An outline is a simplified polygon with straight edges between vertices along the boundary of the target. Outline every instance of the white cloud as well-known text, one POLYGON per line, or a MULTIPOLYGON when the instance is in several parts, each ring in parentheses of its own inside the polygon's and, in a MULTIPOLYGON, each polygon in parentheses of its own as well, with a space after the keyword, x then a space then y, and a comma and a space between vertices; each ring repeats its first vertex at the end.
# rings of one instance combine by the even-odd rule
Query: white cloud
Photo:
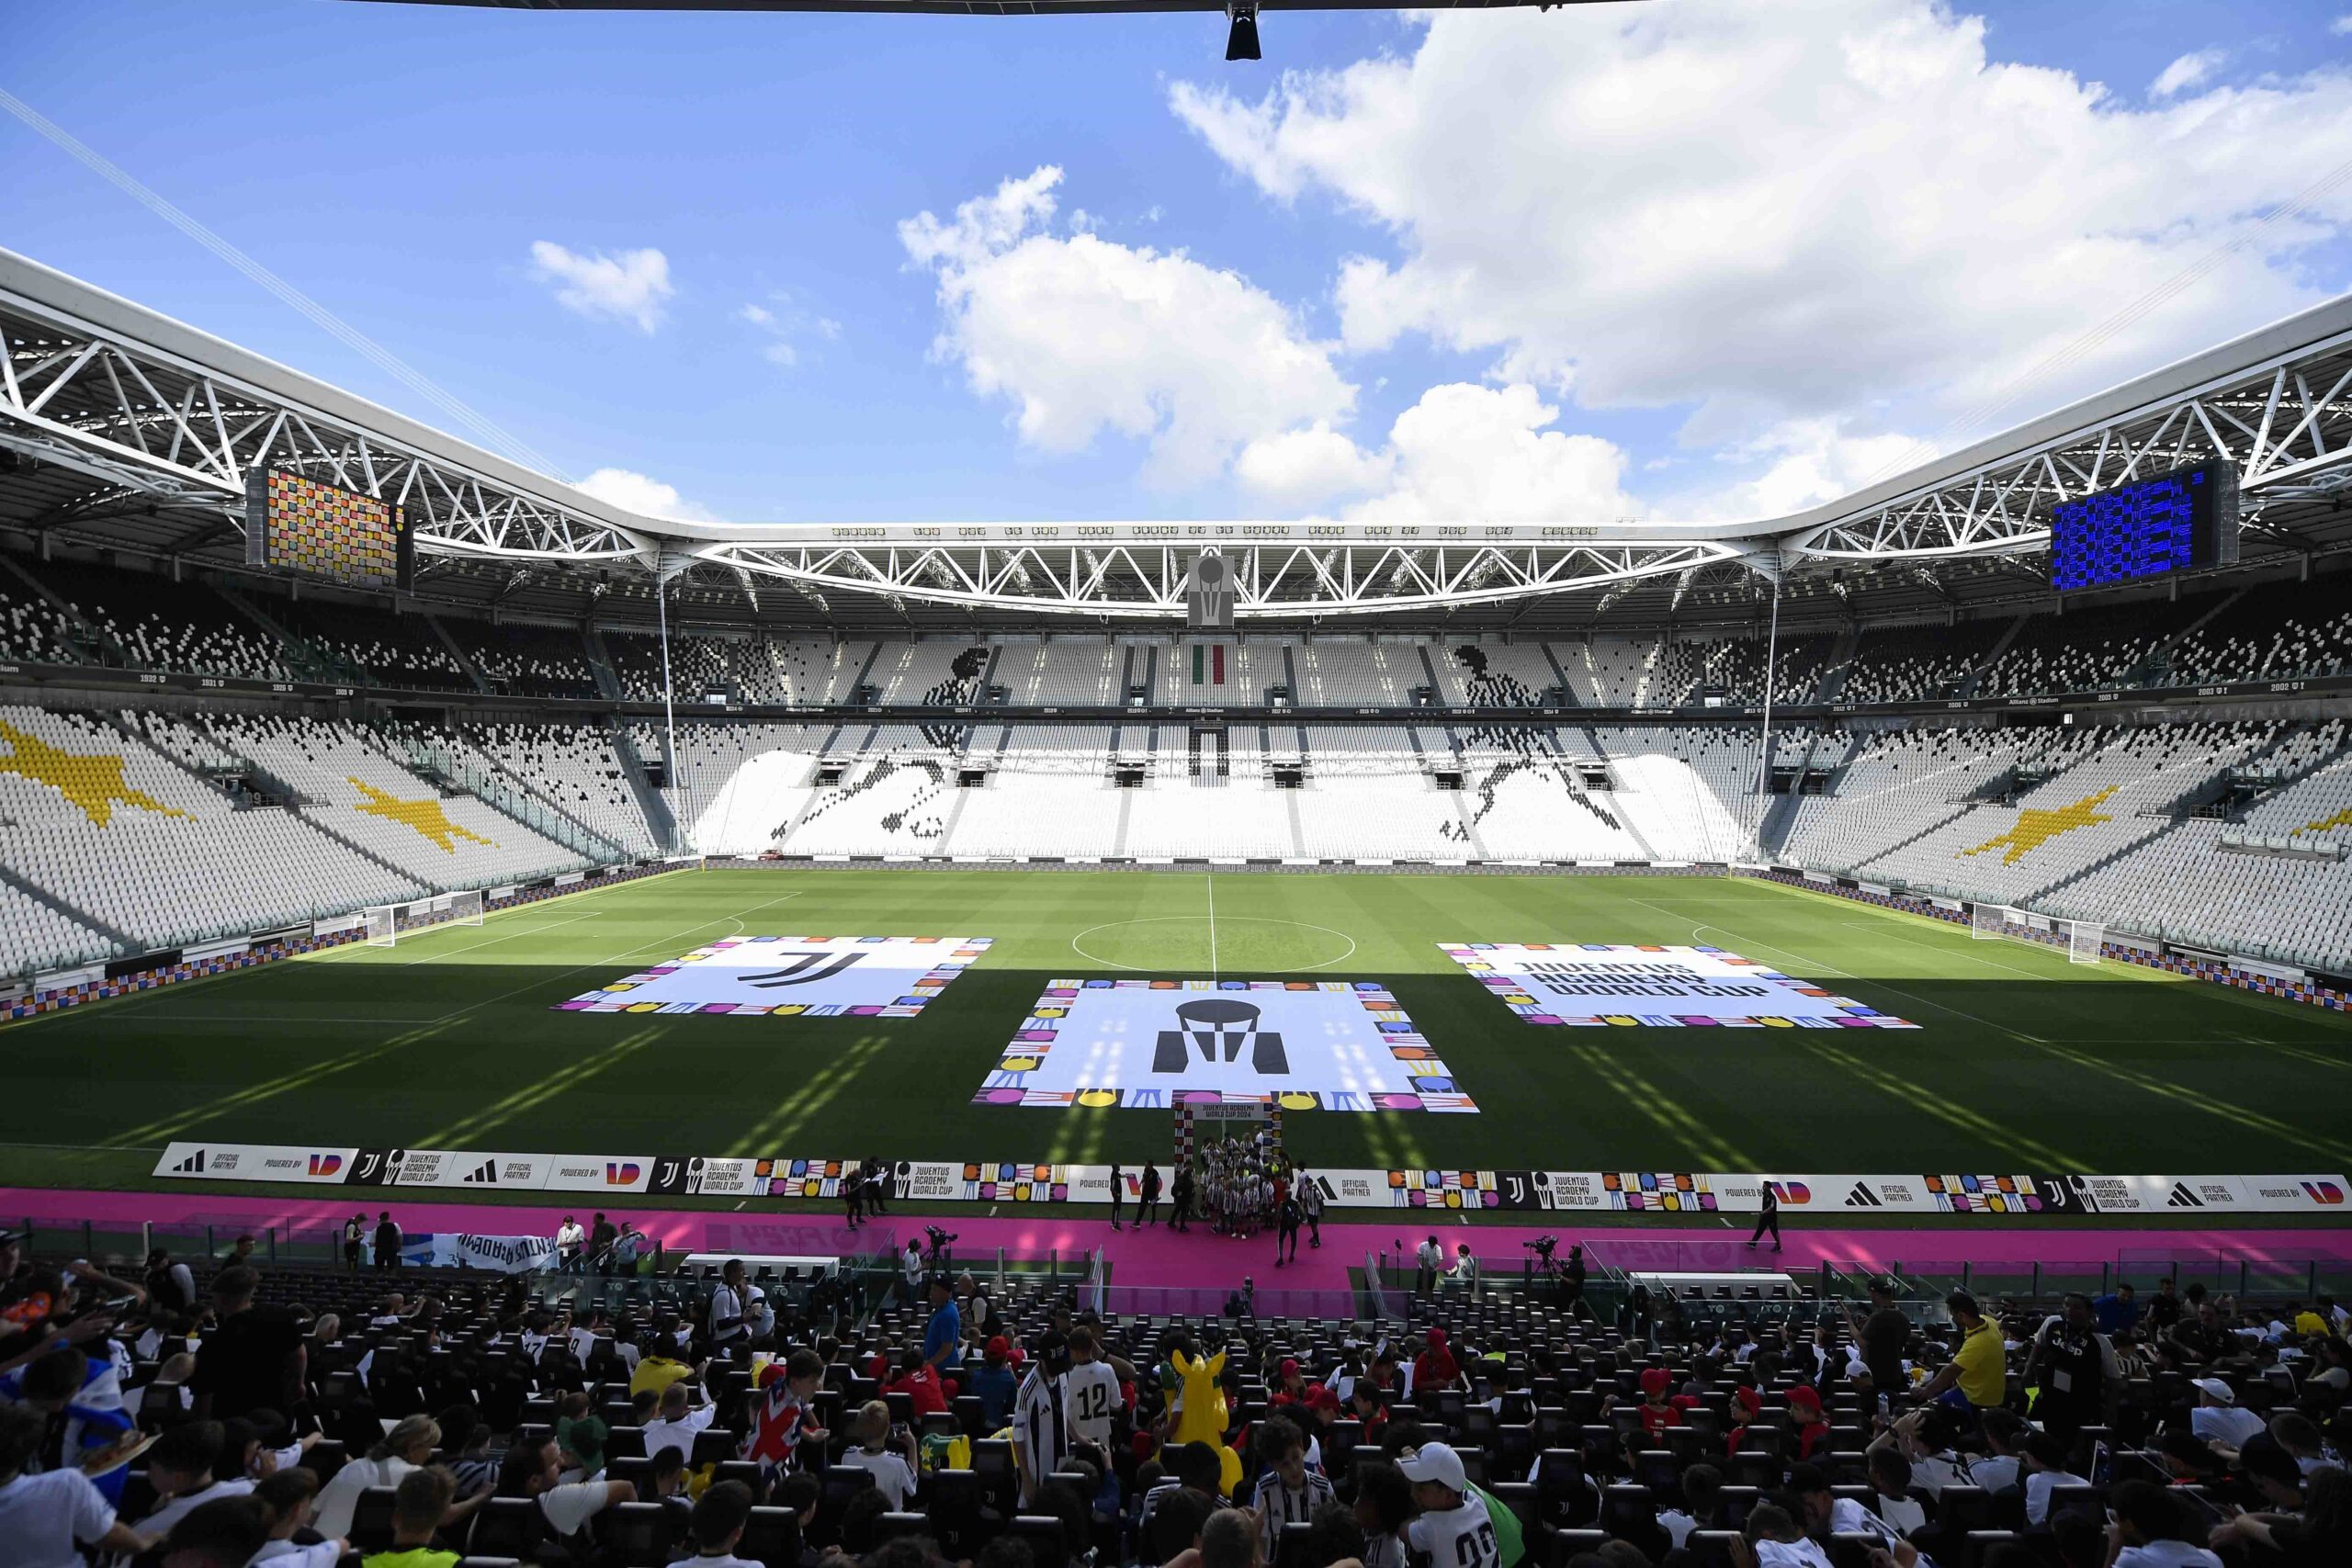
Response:
POLYGON ((1353 520, 1512 522, 1615 518, 1637 513, 1642 508, 1622 487, 1629 459, 1620 446, 1598 437, 1550 429, 1561 412, 1525 383, 1495 388, 1457 382, 1432 388, 1395 420, 1384 448, 1366 452, 1344 435, 1320 426, 1254 441, 1236 462, 1236 475, 1246 487, 1269 501, 1303 510, 1335 500, 1349 500, 1342 513, 1353 520))
POLYGON ((1393 463, 1385 454, 1364 453, 1350 436, 1319 423, 1256 439, 1244 447, 1233 464, 1236 478, 1254 498, 1281 512, 1302 512, 1314 509, 1335 498, 1361 495, 1385 484, 1393 463))
POLYGON ((1664 499, 1658 509, 1667 515, 1691 521, 1781 516, 1839 499, 1919 458, 1916 439, 1902 434, 1855 434, 1834 418, 1791 420, 1715 455, 1723 464, 1749 468, 1764 465, 1753 477, 1664 499))
POLYGON ((899 237, 912 264, 934 274, 944 321, 934 352, 960 367, 976 394, 1009 400, 1021 441, 1044 452, 1082 450, 1105 430, 1149 443, 1147 479, 1162 486, 1191 487, 1216 478, 1242 445, 1278 432, 1341 423, 1353 407, 1355 389, 1334 367, 1329 345, 1313 341, 1283 305, 1235 272, 1209 266, 1183 254, 1120 244, 1086 231, 1054 231, 1058 167, 1046 166, 961 205, 946 221, 927 211, 899 225, 899 237))
POLYGON ((554 288, 557 299, 568 309, 592 319, 603 318, 628 322, 650 335, 664 321, 664 304, 674 293, 664 253, 652 247, 612 254, 578 254, 556 243, 535 241, 531 248, 535 277, 554 288))
POLYGON ((2352 13, 2335 17, 2330 26, 2330 31, 2336 36, 2352 36, 2352 13))
POLYGON ((1828 0, 1791 9, 1739 0, 1684 0, 1634 7, 1572 7, 1546 18, 1446 11, 1429 19, 1415 49, 1334 71, 1291 73, 1256 103, 1219 87, 1178 84, 1170 106, 1218 156, 1278 202, 1330 197, 1373 221, 1389 243, 1340 266, 1335 291, 1348 350, 1379 351, 1408 333, 1490 358, 1496 378, 1569 392, 1586 408, 1686 407, 1683 440, 1703 448, 1754 442, 1792 421, 1861 416, 1879 428, 1937 429, 2221 244, 2247 238, 2246 247, 2170 300, 1946 442, 1977 435, 2313 302, 2329 280, 2297 276, 2296 253, 2352 221, 2352 186, 2329 193, 2312 211, 2255 234, 2253 221, 2352 146, 2352 76, 2340 67, 2132 106, 2065 72, 1988 60, 1983 22, 1929 0, 1828 0))
POLYGON ((599 468, 576 483, 576 488, 609 504, 649 516, 690 522, 716 522, 721 520, 701 505, 684 500, 674 487, 634 471, 610 467, 599 468))
POLYGON ((797 307, 790 293, 777 290, 767 297, 775 309, 755 302, 743 304, 737 312, 738 319, 756 329, 763 356, 776 366, 790 368, 800 362, 799 340, 811 335, 831 342, 841 336, 841 324, 833 319, 810 313, 797 307))
POLYGON ((2227 57, 2222 50, 2207 50, 2181 55, 2169 63, 2152 83, 2149 93, 2155 97, 2169 97, 2206 81, 2227 57))

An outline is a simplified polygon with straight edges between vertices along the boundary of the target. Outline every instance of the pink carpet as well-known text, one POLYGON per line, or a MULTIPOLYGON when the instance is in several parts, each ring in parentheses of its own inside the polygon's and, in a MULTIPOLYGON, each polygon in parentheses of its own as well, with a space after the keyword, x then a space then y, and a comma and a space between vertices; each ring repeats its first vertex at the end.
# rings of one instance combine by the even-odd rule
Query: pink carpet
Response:
MULTIPOLYGON (((1217 1236, 1200 1225, 1189 1233, 1112 1231, 1104 1219, 1080 1215, 921 1216, 901 1209, 855 1232, 828 1214, 629 1209, 630 1219, 674 1251, 838 1256, 920 1236, 927 1216, 956 1234, 959 1261, 1043 1260, 1056 1254, 1067 1267, 1099 1247, 1121 1287, 1221 1292, 1249 1274, 1261 1291, 1345 1289, 1348 1270, 1372 1253, 1408 1254, 1432 1228, 1448 1253, 1465 1241, 1489 1273, 1517 1273, 1529 1254, 1521 1244, 1542 1234, 1583 1243, 1618 1269, 1713 1270, 1770 1263, 1799 1271, 1827 1262, 1864 1269, 1899 1264, 1908 1272, 1955 1273, 1964 1261, 1984 1270, 2076 1273, 2122 1262, 2141 1270, 2167 1258, 2210 1269, 2222 1261, 2298 1271, 2310 1259, 2334 1269, 2352 1266, 2352 1229, 2048 1229, 2031 1223, 1958 1220, 1919 1228, 1849 1230, 1786 1226, 1783 1253, 1747 1252, 1743 1230, 1702 1226, 1471 1226, 1418 1213, 1325 1224, 1321 1250, 1301 1247, 1296 1264, 1275 1269, 1272 1235, 1242 1240, 1217 1236)), ((152 1221, 164 1240, 225 1232, 275 1226, 313 1246, 323 1245, 352 1213, 390 1210, 406 1231, 549 1235, 567 1212, 587 1223, 591 1208, 434 1203, 376 1190, 318 1200, 0 1188, 0 1223, 78 1233, 85 1222, 118 1237, 152 1221)))

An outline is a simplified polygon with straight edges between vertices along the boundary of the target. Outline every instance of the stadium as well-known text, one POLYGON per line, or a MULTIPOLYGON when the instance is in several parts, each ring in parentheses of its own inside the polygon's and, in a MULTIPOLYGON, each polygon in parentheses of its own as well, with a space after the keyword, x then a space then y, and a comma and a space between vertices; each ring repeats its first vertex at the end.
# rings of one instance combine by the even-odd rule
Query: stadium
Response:
MULTIPOLYGON (((20 1089, 0 1105, 0 1532, 36 1527, 70 1480, 96 1500, 18 1561, 352 1564, 967 1562, 1242 1568, 2337 1562, 2352 1559, 2344 1483, 2352 1155, 2352 294, 2329 299, 1790 511, 1731 520, 1366 516, 740 524, 639 509, 535 467, 461 404, 444 428, 12 249, 0 258, 0 1022, 20 1089)), ((1257 58, 1256 8, 1241 6, 1229 58, 1257 58)))

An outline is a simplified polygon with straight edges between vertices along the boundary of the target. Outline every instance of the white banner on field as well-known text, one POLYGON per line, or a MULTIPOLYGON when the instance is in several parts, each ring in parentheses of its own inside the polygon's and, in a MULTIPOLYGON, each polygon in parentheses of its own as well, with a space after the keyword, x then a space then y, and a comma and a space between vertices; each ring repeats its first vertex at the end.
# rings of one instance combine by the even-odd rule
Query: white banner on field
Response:
POLYGON ((1051 982, 972 1101, 975 1105, 1152 1108, 1263 1102, 1292 1110, 1476 1111, 1476 1107, 1385 986, 1371 982, 1057 979, 1051 982))
POLYGON ((557 1004, 558 1010, 602 1013, 710 1014, 791 1017, 914 1017, 958 975, 984 956, 993 939, 956 937, 756 936, 717 941, 668 963, 621 977, 601 988, 557 1004))
POLYGON ((1528 1024, 1581 1027, 1916 1028, 1912 1023, 1718 947, 1582 943, 1439 943, 1442 949, 1528 1024))

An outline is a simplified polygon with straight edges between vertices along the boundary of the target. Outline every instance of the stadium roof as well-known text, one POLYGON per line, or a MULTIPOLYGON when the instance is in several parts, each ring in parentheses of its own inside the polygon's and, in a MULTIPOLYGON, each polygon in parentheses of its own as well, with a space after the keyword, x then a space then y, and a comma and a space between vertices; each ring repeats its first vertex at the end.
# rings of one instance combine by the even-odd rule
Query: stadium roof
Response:
POLYGON ((2243 570, 2277 572, 2352 547, 2352 299, 2342 298, 2063 408, 1833 502, 1785 516, 1726 524, 1567 518, 1547 523, 1334 523, 1318 521, 707 524, 640 515, 10 252, 0 250, 0 528, 68 546, 130 551, 207 568, 240 565, 245 476, 280 466, 403 502, 428 557, 419 592, 515 613, 571 618, 649 600, 657 570, 690 618, 963 626, 982 624, 1149 625, 1181 615, 1183 566, 1204 547, 1238 557, 1243 617, 1270 624, 1433 623, 1573 629, 1596 622, 1746 620, 1766 603, 1774 578, 1797 618, 1953 614, 2044 593, 2048 508, 2057 501, 2218 454, 2236 464, 2247 518, 2243 570))

